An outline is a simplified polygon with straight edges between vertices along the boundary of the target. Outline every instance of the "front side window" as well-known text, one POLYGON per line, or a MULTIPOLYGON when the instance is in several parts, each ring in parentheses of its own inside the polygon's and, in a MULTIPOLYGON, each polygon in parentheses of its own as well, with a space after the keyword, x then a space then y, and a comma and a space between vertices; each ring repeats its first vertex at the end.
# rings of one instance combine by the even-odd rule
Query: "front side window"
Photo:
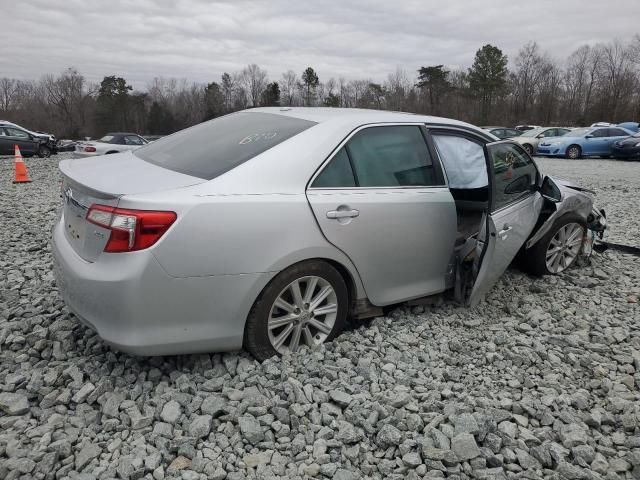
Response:
POLYGON ((591 135, 595 138, 600 138, 607 137, 608 135, 608 129, 604 128, 602 129, 594 130, 591 135))
POLYGON ((493 144, 488 148, 493 168, 494 184, 495 194, 493 210, 497 210, 526 196, 535 190, 538 172, 534 162, 531 159, 518 145, 510 144, 493 144))
POLYGON ((125 136, 125 144, 128 145, 144 145, 145 143, 140 137, 133 135, 129 135, 125 136))
POLYGON ((423 135, 420 126, 383 126, 364 129, 355 134, 348 142, 346 148, 353 168, 356 181, 359 187, 430 186, 441 184, 439 180, 423 135))
POLYGON ((18 138, 27 139, 29 138, 29 134, 21 130, 13 128, 7 127, 5 127, 6 130, 9 136, 15 137, 18 138))
POLYGON ((150 163, 170 170, 208 180, 215 178, 315 125, 315 122, 283 115, 259 112, 238 112, 205 122, 160 139, 135 150, 134 155, 150 163))

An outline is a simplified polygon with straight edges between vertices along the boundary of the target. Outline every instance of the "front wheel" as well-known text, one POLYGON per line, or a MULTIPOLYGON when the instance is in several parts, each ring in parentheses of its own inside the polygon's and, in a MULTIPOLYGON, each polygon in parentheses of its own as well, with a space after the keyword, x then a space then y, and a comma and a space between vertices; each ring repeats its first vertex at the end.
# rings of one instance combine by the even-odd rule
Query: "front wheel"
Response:
POLYGON ((48 146, 42 145, 41 145, 38 150, 37 155, 41 158, 49 158, 51 155, 51 150, 48 146))
POLYGON ((344 280, 336 269, 324 261, 307 261, 294 265, 277 275, 258 297, 249 314, 245 328, 244 345, 257 359, 261 361, 274 356, 296 351, 303 345, 314 347, 331 340, 340 333, 346 321, 349 302, 348 290, 344 280))
POLYGON ((581 149, 580 147, 576 145, 571 145, 573 146, 568 147, 566 151, 566 158, 574 160, 574 159, 578 159, 580 158, 582 154, 581 149))
POLYGON ((524 252, 523 257, 525 270, 535 275, 559 274, 571 267, 576 261, 581 250, 584 236, 586 231, 586 221, 576 214, 566 214, 555 221, 551 229, 533 246, 524 252))

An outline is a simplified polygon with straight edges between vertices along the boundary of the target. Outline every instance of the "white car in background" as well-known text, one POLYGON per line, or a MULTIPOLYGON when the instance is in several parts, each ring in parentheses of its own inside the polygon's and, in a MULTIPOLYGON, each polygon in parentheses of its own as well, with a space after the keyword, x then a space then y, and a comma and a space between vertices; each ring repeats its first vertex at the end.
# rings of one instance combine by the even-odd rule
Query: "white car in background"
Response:
POLYGON ((549 137, 555 137, 564 135, 572 130, 568 128, 558 127, 540 127, 526 131, 519 136, 511 139, 513 141, 521 145, 526 150, 529 155, 533 155, 537 152, 537 148, 542 139, 549 137))
POLYGON ((79 142, 76 146, 74 154, 74 158, 84 158, 108 154, 112 154, 135 150, 149 143, 146 139, 139 135, 134 133, 120 132, 108 133, 97 141, 79 142))

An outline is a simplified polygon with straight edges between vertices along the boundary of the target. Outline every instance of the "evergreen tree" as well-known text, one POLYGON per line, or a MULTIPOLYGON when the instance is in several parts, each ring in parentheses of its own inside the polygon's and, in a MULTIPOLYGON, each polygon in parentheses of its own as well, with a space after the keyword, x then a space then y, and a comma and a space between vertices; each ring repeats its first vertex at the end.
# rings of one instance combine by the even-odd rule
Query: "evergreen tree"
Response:
POLYGON ((469 70, 469 82, 471 91, 480 99, 481 107, 481 123, 485 123, 488 121, 492 104, 497 97, 506 88, 508 71, 507 68, 507 58, 499 48, 488 44, 477 51, 475 57, 473 65, 469 70))

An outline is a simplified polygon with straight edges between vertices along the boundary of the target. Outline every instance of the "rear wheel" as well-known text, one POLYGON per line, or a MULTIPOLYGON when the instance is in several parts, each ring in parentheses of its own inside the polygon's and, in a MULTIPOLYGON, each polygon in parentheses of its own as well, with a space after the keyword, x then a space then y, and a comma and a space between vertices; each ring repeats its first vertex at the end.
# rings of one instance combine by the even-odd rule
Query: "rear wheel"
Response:
POLYGON ((349 300, 347 287, 345 281, 336 269, 324 261, 307 261, 294 265, 277 275, 263 291, 252 308, 247 320, 244 337, 244 346, 260 361, 274 356, 296 351, 303 345, 313 347, 332 340, 342 329, 347 318, 349 300))
POLYGON ((534 152, 533 149, 532 145, 525 143, 523 146, 527 153, 532 156, 534 152))
POLYGON ((41 158, 49 158, 51 155, 51 150, 48 146, 42 145, 41 145, 38 150, 37 155, 41 158))
POLYGON ((581 217, 575 214, 566 214, 555 221, 551 229, 533 246, 523 253, 523 266, 530 273, 535 275, 558 274, 571 267, 577 259, 582 247, 583 238, 586 231, 586 223, 581 217))
POLYGON ((582 152, 580 147, 577 145, 572 145, 567 148, 566 153, 566 158, 571 159, 578 159, 582 156, 582 152))

